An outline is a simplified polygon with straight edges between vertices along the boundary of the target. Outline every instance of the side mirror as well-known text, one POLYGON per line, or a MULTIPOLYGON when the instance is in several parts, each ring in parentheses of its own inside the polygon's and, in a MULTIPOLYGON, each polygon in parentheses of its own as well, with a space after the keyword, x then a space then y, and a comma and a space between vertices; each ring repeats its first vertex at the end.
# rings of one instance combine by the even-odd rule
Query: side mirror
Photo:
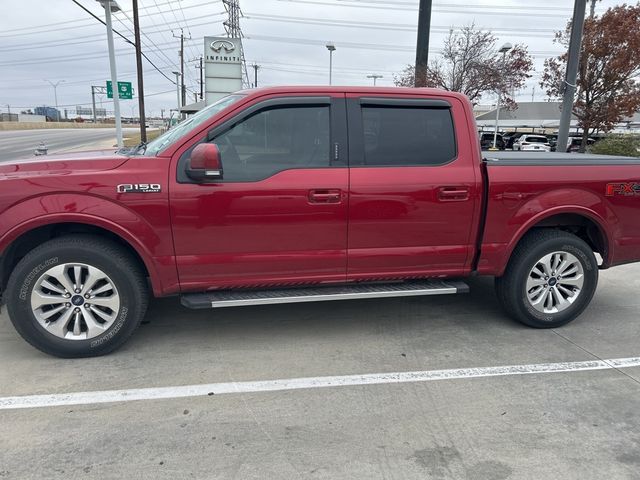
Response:
POLYGON ((187 175, 194 180, 199 181, 222 178, 222 167, 219 150, 216 144, 208 143, 201 143, 194 148, 191 154, 186 171, 187 175))

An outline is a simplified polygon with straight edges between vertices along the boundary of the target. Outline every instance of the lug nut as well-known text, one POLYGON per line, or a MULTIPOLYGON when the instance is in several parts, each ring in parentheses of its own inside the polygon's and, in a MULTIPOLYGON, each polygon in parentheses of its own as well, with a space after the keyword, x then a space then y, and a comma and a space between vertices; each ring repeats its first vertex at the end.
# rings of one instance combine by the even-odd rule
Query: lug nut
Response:
POLYGON ((91 305, 87 303, 85 303, 85 308, 88 309, 89 309, 91 305))
POLYGON ((75 308, 75 310, 74 310, 77 314, 78 312, 79 314, 80 310, 79 308, 75 308))
POLYGON ((80 289, 75 289, 75 293, 80 293, 80 289))
POLYGON ((67 307, 70 307, 72 305, 69 303, 65 303, 66 308, 67 307))
POLYGON ((64 296, 66 298, 70 298, 71 296, 71 294, 69 293, 65 293, 64 296))
POLYGON ((85 299, 91 298, 90 297, 90 296, 88 293, 84 295, 85 299))

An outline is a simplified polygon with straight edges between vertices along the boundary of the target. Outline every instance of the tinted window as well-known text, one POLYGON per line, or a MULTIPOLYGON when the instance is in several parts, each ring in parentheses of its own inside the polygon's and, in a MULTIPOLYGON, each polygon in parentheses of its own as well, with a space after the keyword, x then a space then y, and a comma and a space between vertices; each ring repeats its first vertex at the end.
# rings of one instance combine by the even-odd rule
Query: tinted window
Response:
POLYGON ((326 167, 330 165, 330 118, 328 106, 314 107, 292 107, 263 110, 247 118, 213 140, 220 149, 224 181, 255 181, 264 179, 280 171, 295 168, 311 168, 326 167))
POLYGON ((450 110, 445 108, 391 107, 362 107, 362 114, 364 134, 365 165, 388 165, 399 166, 422 165, 439 165, 451 161, 456 155, 456 149, 453 123, 450 110))

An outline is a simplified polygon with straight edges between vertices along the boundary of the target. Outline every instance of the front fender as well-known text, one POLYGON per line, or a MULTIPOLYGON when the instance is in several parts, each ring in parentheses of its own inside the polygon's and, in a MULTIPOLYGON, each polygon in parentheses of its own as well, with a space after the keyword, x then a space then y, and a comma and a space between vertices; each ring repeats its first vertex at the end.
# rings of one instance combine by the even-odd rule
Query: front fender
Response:
POLYGON ((170 231, 168 221, 153 225, 145 215, 144 205, 137 204, 134 209, 106 198, 86 193, 63 193, 43 195, 29 198, 12 206, 0 214, 0 254, 8 248, 11 243, 24 234, 36 228, 48 225, 64 223, 79 223, 101 228, 118 236, 132 247, 138 254, 144 263, 150 276, 155 295, 161 295, 177 290, 177 282, 170 231))

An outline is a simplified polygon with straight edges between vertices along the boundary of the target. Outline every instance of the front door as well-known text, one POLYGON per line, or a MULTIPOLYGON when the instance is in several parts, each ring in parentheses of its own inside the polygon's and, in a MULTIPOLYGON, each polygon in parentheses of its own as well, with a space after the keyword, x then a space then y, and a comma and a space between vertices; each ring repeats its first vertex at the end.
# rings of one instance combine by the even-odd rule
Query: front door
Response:
POLYGON ((348 241, 348 279, 353 280, 461 275, 468 272, 474 249, 474 235, 480 203, 481 185, 470 146, 475 146, 477 140, 470 137, 463 104, 455 98, 448 100, 421 98, 365 98, 353 96, 348 101, 350 144, 350 195, 348 241))
POLYGON ((215 142, 221 152, 222 178, 211 183, 192 183, 183 173, 190 152, 194 145, 182 155, 177 167, 177 181, 171 193, 171 205, 178 270, 182 291, 217 288, 254 287, 345 281, 346 269, 348 171, 345 158, 339 158, 342 152, 346 153, 344 96, 343 98, 315 97, 285 98, 264 100, 245 109, 236 117, 214 127, 203 141, 215 142))

